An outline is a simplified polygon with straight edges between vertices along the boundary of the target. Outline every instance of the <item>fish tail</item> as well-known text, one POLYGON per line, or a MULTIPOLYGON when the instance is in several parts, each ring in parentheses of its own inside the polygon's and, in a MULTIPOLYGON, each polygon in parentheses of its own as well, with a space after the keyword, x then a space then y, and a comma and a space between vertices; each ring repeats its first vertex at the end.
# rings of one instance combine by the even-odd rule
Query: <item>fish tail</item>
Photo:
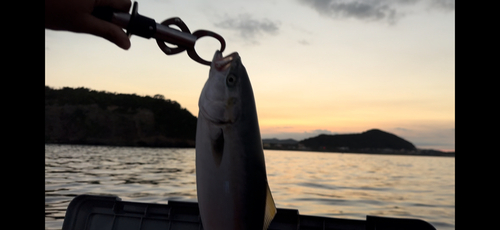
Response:
POLYGON ((270 224, 277 212, 277 210, 275 206, 274 200, 271 193, 269 186, 268 184, 266 187, 267 190, 266 201, 265 213, 263 230, 269 229, 268 228, 270 224))

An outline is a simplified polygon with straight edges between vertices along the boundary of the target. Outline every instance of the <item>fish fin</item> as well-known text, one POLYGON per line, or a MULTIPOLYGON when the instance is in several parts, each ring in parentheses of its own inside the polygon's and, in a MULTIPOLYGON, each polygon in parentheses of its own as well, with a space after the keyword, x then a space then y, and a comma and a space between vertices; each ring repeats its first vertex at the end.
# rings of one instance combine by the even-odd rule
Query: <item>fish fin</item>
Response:
POLYGON ((218 131, 213 132, 215 137, 213 138, 212 142, 212 152, 213 158, 217 167, 219 167, 221 163, 222 158, 224 149, 224 137, 223 130, 221 129, 216 130, 218 131))
POLYGON ((273 198, 268 184, 266 187, 267 192, 266 199, 265 213, 263 230, 269 229, 268 228, 270 224, 277 212, 273 198))

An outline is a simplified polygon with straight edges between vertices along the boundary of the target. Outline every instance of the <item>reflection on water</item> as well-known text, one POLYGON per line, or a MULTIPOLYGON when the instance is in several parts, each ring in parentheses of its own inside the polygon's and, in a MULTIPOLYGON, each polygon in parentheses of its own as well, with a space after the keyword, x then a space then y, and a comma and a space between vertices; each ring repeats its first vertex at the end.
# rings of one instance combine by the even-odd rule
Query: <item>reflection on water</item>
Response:
POLYGON ((423 219, 431 223, 438 229, 454 229, 455 217, 455 191, 454 158, 434 157, 402 156, 326 153, 271 151, 266 151, 266 160, 269 180, 275 201, 279 207, 287 207, 298 209, 303 214, 355 219, 365 219, 367 215, 371 215, 414 218, 423 219))
MULTIPOLYGON (((298 209, 301 214, 354 219, 365 219, 367 215, 385 216, 422 219, 428 221, 438 229, 455 229, 455 159, 447 157, 429 157, 326 153, 265 150, 268 179, 277 207, 298 209)), ((63 145, 45 145, 45 229, 61 229, 63 220, 67 206, 73 197, 81 194, 116 195, 127 201, 165 203, 170 200, 196 201, 195 149, 151 148, 63 145)))

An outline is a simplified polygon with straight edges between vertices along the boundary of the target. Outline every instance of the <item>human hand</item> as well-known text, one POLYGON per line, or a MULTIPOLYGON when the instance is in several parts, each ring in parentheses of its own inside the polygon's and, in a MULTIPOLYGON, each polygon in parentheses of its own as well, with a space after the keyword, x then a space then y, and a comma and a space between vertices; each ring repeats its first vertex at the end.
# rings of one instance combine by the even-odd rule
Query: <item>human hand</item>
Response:
POLYGON ((129 39, 125 32, 118 26, 93 16, 91 14, 95 7, 102 6, 106 6, 122 12, 128 12, 131 6, 131 0, 45 0, 45 28, 56 30, 65 30, 73 32, 92 34, 106 39, 110 41, 125 50, 129 49, 131 44, 129 39))

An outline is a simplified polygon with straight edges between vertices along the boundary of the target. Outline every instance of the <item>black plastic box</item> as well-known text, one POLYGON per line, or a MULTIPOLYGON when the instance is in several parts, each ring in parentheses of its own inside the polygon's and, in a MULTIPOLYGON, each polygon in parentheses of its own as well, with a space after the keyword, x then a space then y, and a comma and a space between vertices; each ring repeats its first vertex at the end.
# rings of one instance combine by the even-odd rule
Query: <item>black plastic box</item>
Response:
MULTIPOLYGON (((63 225, 62 230, 199 230, 203 229, 199 214, 198 203, 192 202, 168 201, 168 204, 145 203, 121 201, 119 197, 111 196, 79 195, 72 200, 67 209, 63 225)), ((433 226, 427 222, 417 219, 407 219, 367 216, 366 220, 358 220, 299 215, 298 210, 292 209, 284 209, 278 208, 277 213, 270 225, 268 229, 273 230, 394 230, 398 229, 419 230, 436 230, 433 226)))

